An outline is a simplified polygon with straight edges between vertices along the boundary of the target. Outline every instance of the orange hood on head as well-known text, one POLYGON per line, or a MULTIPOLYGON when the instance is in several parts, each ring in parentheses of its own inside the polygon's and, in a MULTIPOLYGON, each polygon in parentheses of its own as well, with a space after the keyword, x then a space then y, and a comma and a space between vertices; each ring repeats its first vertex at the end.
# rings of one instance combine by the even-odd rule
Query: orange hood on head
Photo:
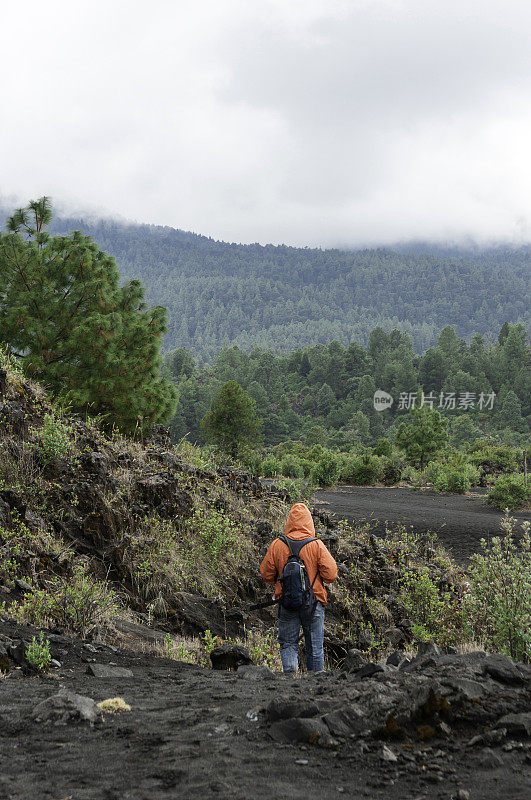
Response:
POLYGON ((295 539, 309 538, 315 536, 315 529, 311 513, 307 506, 303 503, 297 503, 291 507, 285 527, 285 535, 295 539))

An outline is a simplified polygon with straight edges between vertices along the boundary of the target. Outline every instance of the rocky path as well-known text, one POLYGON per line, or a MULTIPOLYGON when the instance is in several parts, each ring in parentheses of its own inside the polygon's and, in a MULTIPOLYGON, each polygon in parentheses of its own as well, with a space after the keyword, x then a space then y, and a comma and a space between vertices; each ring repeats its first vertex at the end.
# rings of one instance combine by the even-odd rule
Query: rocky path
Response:
MULTIPOLYGON (((459 562, 466 562, 471 554, 479 550, 481 537, 488 539, 501 533, 499 525, 502 513, 485 504, 484 499, 478 495, 457 495, 443 494, 428 490, 416 491, 406 488, 392 488, 341 486, 334 490, 316 492, 312 499, 316 504, 334 515, 336 519, 346 519, 351 523, 369 520, 376 522, 376 532, 384 533, 385 522, 402 523, 420 533, 430 531, 437 534, 443 544, 459 562)), ((531 513, 515 512, 513 516, 520 522, 531 519, 531 513)))
MULTIPOLYGON (((220 672, 51 635, 53 654, 61 663, 49 677, 37 677, 14 667, 0 682, 0 796, 8 800, 153 800, 160 798, 302 799, 314 798, 438 798, 523 800, 529 796, 531 759, 530 732, 530 669, 499 657, 489 659, 483 654, 461 657, 429 652, 404 668, 381 665, 360 670, 291 677, 270 673, 262 667, 244 667, 235 672, 220 672), (99 701, 120 695, 132 710, 99 719, 98 708, 94 725, 80 719, 76 698, 48 699, 65 690, 99 701), (98 678, 86 671, 109 674, 98 678), (502 723, 506 714, 519 714, 502 723)), ((4 621, 0 626, 0 645, 8 654, 15 652, 17 643, 35 632, 4 621)))

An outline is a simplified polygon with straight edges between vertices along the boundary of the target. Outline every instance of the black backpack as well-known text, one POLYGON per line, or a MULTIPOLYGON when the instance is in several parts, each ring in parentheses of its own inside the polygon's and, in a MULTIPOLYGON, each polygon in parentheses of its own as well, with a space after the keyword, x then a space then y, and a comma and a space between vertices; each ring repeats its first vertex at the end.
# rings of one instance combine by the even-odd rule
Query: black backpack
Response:
POLYGON ((284 536, 278 538, 289 547, 290 554, 279 579, 282 586, 282 595, 279 602, 286 610, 293 612, 298 611, 302 622, 307 622, 311 620, 318 601, 314 593, 313 588, 318 572, 310 585, 306 567, 299 555, 302 548, 307 544, 318 539, 314 537, 296 541, 284 536))

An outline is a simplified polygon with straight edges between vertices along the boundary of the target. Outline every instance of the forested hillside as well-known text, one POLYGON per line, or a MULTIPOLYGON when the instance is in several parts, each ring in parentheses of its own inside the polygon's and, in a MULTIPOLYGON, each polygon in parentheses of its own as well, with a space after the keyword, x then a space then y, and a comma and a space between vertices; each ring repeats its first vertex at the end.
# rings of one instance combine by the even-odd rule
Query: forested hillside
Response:
POLYGON ((379 326, 388 331, 397 328, 410 334, 415 352, 421 352, 434 344, 441 329, 449 324, 467 340, 476 332, 491 338, 504 322, 529 324, 529 281, 531 253, 529 246, 517 250, 499 249, 450 256, 430 255, 417 247, 410 253, 382 249, 350 251, 230 244, 166 227, 58 218, 50 228, 51 234, 79 229, 92 236, 101 248, 115 257, 123 280, 137 278, 144 283, 148 303, 167 306, 169 327, 164 344, 166 350, 181 346, 189 348, 195 356, 208 361, 227 343, 248 351, 256 346, 281 352, 335 340, 347 345, 353 340, 366 345, 371 330, 379 326))
POLYGON ((286 355, 278 355, 258 348, 247 354, 238 347, 226 347, 209 366, 199 367, 183 347, 165 355, 166 374, 178 384, 179 400, 172 426, 174 440, 187 436, 193 441, 204 441, 200 424, 219 388, 228 380, 235 380, 247 391, 263 421, 263 440, 267 446, 291 439, 343 449, 375 442, 382 436, 392 437, 415 399, 418 407, 422 402, 422 390, 429 399, 425 401, 447 418, 452 443, 457 446, 491 434, 509 443, 528 441, 531 418, 531 367, 527 333, 524 327, 503 324, 495 345, 489 344, 477 333, 468 345, 449 325, 442 330, 435 347, 428 348, 421 357, 415 354, 409 336, 396 330, 388 334, 380 328, 372 330, 366 349, 354 342, 346 348, 338 342, 295 350, 286 355), (387 391, 394 400, 391 410, 376 411, 373 396, 377 389, 387 391))

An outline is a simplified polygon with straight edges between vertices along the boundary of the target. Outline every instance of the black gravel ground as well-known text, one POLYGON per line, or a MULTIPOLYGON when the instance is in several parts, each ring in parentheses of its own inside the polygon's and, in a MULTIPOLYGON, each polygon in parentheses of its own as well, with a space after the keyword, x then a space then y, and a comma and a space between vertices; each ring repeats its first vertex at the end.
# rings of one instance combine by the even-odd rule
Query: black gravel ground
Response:
MULTIPOLYGON (((481 750, 467 748, 466 741, 485 728, 485 708, 469 702, 464 715, 452 721, 452 735, 423 742, 416 737, 388 743, 398 761, 387 763, 382 756, 383 741, 353 737, 327 748, 312 744, 280 744, 272 741, 263 710, 274 697, 308 698, 324 704, 350 695, 353 677, 334 673, 293 678, 284 675, 241 677, 236 672, 217 672, 146 655, 94 646, 52 635, 54 651, 63 661, 49 677, 25 676, 18 670, 0 681, 0 797, 4 800, 156 800, 160 798, 206 798, 302 800, 337 797, 406 800, 429 798, 451 800, 461 788, 471 800, 524 800, 529 797, 529 771, 531 752, 525 742, 504 749, 498 744, 495 758, 481 750), (32 719, 31 712, 40 701, 56 693, 62 686, 97 701, 120 695, 133 710, 108 717, 93 726, 82 722, 59 724, 32 719), (132 669, 133 678, 96 678, 86 673, 91 659, 132 669)), ((0 633, 4 641, 34 633, 0 621, 0 633)), ((507 705, 516 694, 501 686, 497 702, 507 705)))
MULTIPOLYGON (((333 514, 336 519, 345 519, 352 523, 367 520, 376 521, 375 533, 385 532, 385 522, 402 523, 420 533, 430 531, 436 534, 459 562, 465 563, 473 552, 480 550, 480 541, 500 534, 500 522, 502 513, 485 504, 482 497, 474 494, 462 495, 441 494, 430 490, 417 491, 406 488, 386 488, 341 486, 334 490, 316 492, 312 498, 315 504, 333 514)), ((520 522, 531 519, 531 513, 515 512, 513 516, 520 522)))

